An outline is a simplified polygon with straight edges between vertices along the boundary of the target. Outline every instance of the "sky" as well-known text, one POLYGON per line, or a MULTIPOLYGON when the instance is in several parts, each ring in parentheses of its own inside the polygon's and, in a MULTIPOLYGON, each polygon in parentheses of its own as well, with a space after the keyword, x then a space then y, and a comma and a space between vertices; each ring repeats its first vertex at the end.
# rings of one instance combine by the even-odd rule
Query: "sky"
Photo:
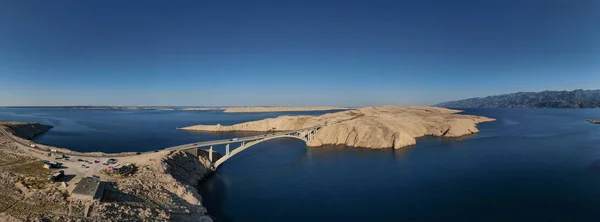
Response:
POLYGON ((321 0, 283 1, 279 0, 263 1, 155 1, 7 0, 0 2, 0 106, 53 105, 94 105, 205 106, 282 105, 308 106, 314 105, 351 106, 387 105, 429 105, 444 101, 522 91, 600 89, 600 0, 488 0, 338 1, 321 0))

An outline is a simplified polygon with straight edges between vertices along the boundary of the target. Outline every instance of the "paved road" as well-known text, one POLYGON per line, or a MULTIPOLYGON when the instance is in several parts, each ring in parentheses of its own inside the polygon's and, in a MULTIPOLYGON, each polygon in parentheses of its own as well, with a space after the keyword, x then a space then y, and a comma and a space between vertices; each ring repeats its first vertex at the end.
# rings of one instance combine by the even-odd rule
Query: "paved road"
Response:
POLYGON ((291 134, 320 127, 322 126, 316 126, 314 127, 306 128, 298 130, 279 132, 275 132, 261 135, 244 137, 228 139, 208 141, 181 145, 167 148, 163 150, 182 150, 194 148, 199 147, 207 147, 217 145, 221 145, 231 143, 247 141, 253 141, 259 139, 264 139, 272 137, 276 137, 278 136, 291 134))

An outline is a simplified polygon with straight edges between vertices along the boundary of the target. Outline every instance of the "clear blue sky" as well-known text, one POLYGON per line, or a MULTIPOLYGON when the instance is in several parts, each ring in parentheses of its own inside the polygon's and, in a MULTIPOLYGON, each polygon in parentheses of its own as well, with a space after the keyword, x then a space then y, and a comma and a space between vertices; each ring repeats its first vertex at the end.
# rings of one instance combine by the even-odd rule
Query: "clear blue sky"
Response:
POLYGON ((0 0, 0 105, 185 105, 196 106, 233 105, 333 105, 356 106, 390 104, 407 105, 426 105, 448 100, 520 91, 561 90, 600 88, 600 0, 514 0, 334 1, 156 1, 52 1, 0 0))

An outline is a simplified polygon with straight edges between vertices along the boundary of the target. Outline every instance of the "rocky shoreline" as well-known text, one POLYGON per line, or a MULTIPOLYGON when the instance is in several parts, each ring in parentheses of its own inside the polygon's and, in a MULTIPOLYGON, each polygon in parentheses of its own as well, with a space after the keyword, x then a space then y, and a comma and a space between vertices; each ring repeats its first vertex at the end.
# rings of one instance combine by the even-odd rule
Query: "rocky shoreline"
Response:
MULTIPOLYGON (((14 138, 0 133, 0 180, 4 189, 0 190, 0 198, 9 204, 0 204, 0 221, 212 221, 201 201, 202 199, 195 187, 200 179, 213 172, 206 153, 200 153, 198 157, 181 151, 161 151, 119 158, 120 163, 132 163, 139 169, 129 177, 113 177, 100 175, 106 186, 102 201, 83 201, 72 198, 67 187, 58 183, 49 182, 48 177, 53 171, 41 168, 42 160, 47 158, 46 153, 23 144, 32 143, 26 139, 46 132, 52 126, 36 123, 0 122, 3 132, 8 132, 16 136, 21 136, 25 138, 14 138), (34 185, 31 181, 37 181, 34 185)), ((53 149, 68 150, 44 145, 44 149, 53 149)), ((72 187, 75 182, 67 183, 72 187)))
POLYGON ((416 144, 416 138, 424 136, 458 137, 479 132, 475 125, 484 122, 496 121, 492 118, 480 116, 457 114, 462 111, 433 107, 415 107, 382 106, 378 107, 366 107, 353 110, 325 114, 320 116, 282 116, 256 121, 241 123, 230 126, 214 125, 200 125, 178 128, 182 130, 211 131, 289 131, 318 126, 323 126, 308 145, 312 147, 317 147, 323 145, 344 145, 352 147, 371 148, 393 148, 397 149, 416 144))
POLYGON ((42 134, 46 132, 52 128, 52 126, 44 124, 36 123, 31 123, 11 122, 0 122, 0 125, 6 126, 8 131, 14 135, 21 138, 28 140, 32 139, 36 136, 42 134))

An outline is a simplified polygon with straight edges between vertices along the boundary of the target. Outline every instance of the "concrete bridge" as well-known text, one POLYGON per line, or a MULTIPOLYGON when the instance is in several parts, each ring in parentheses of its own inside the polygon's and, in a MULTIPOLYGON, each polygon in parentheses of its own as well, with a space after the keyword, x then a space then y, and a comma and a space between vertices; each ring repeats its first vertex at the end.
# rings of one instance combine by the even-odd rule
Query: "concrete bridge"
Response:
MULTIPOLYGON (((182 151, 192 154, 198 157, 206 151, 208 152, 208 158, 210 161, 212 166, 215 170, 223 163, 233 156, 252 146, 262 142, 278 138, 294 138, 299 139, 308 144, 312 140, 314 136, 324 125, 311 127, 292 131, 273 132, 266 134, 254 136, 226 139, 186 144, 163 149, 163 150, 182 151), (226 152, 221 158, 214 160, 213 155, 214 151, 212 146, 225 145, 226 152), (231 147, 237 145, 237 147, 231 147)), ((97 153, 92 154, 84 153, 69 153, 57 152, 57 153, 80 157, 124 157, 156 152, 161 150, 156 151, 134 152, 109 154, 97 153)), ((37 147, 30 147, 30 141, 20 140, 10 133, 6 131, 0 126, 0 134, 4 135, 22 146, 44 152, 50 152, 50 150, 37 147)))
POLYGON ((313 127, 290 131, 280 132, 274 132, 266 134, 254 136, 236 138, 201 142, 198 143, 186 144, 165 149, 166 150, 177 150, 186 152, 194 155, 199 156, 200 150, 208 151, 209 155, 209 159, 213 168, 216 170, 223 163, 233 156, 256 144, 266 141, 279 138, 294 138, 299 139, 308 144, 312 140, 314 136, 322 126, 313 127), (225 145, 226 151, 224 155, 217 160, 213 159, 213 153, 215 152, 212 147, 218 145, 225 145), (232 146, 238 146, 233 149, 232 146))

